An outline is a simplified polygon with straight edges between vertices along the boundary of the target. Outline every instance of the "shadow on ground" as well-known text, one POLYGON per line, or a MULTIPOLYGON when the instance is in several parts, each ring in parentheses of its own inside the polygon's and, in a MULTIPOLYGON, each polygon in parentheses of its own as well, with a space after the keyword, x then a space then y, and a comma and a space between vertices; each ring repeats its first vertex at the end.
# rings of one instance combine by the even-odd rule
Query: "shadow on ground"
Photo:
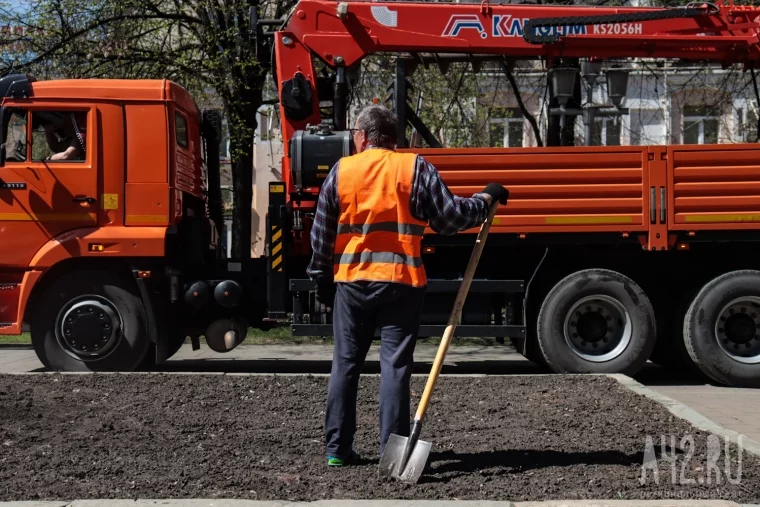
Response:
POLYGON ((420 483, 447 482, 458 476, 467 476, 477 473, 484 476, 493 474, 520 473, 548 468, 582 466, 607 466, 611 465, 636 466, 643 462, 644 452, 639 452, 630 454, 619 451, 602 451, 570 452, 547 450, 522 449, 524 450, 500 450, 485 452, 468 453, 449 451, 431 453, 428 461, 429 471, 435 471, 435 476, 426 476, 421 478, 420 483))

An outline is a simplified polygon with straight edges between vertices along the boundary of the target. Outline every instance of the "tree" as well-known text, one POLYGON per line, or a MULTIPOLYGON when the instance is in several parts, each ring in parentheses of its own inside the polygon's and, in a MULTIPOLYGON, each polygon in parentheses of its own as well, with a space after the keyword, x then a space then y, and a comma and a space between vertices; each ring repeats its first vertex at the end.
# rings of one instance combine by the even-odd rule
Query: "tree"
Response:
POLYGON ((251 26, 251 10, 258 11, 259 15, 280 18, 295 1, 288 0, 40 0, 21 7, 0 6, 0 13, 8 26, 23 27, 24 35, 19 31, 2 35, 5 48, 9 42, 23 45, 22 51, 4 53, 0 65, 3 72, 18 71, 30 72, 39 78, 107 77, 112 78, 169 78, 187 88, 201 104, 220 106, 229 121, 234 198, 232 254, 237 258, 250 257, 253 156, 254 135, 257 125, 256 113, 262 103, 262 93, 267 77, 269 51, 255 40, 256 27, 251 26))
MULTIPOLYGON (((541 146, 542 141, 537 122, 522 102, 520 93, 525 91, 525 85, 532 89, 534 83, 526 83, 524 77, 515 72, 515 62, 507 61, 466 61, 436 63, 434 56, 425 54, 422 62, 412 61, 407 64, 407 78, 412 87, 408 92, 408 105, 415 111, 421 97, 420 118, 444 146, 455 147, 477 146, 487 144, 489 123, 491 111, 498 107, 498 102, 506 95, 514 96, 523 115, 531 126, 533 135, 541 146)), ((362 62, 360 75, 353 85, 349 103, 350 112, 355 113, 374 99, 393 107, 388 86, 394 82, 396 69, 396 55, 381 54, 368 55, 362 62)), ((417 146, 424 145, 420 136, 417 146)))

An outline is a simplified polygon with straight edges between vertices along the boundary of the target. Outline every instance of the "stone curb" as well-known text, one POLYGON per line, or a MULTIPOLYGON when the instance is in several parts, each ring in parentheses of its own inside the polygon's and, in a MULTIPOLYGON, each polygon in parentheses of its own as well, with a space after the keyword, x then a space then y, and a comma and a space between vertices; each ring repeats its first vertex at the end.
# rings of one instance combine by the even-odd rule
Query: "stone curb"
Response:
POLYGON ((131 500, 78 500, 71 502, 0 502, 0 507, 760 507, 753 504, 745 504, 741 505, 731 501, 717 500, 556 500, 532 502, 490 501, 449 501, 427 500, 323 500, 311 502, 266 501, 214 499, 131 500))
POLYGON ((608 376, 614 378, 623 385, 635 392, 659 403, 665 407, 674 415, 685 420, 697 428, 723 437, 735 444, 743 451, 745 450, 754 455, 760 457, 760 442, 737 432, 724 427, 707 418, 688 406, 647 387, 630 377, 620 374, 608 374, 608 376))

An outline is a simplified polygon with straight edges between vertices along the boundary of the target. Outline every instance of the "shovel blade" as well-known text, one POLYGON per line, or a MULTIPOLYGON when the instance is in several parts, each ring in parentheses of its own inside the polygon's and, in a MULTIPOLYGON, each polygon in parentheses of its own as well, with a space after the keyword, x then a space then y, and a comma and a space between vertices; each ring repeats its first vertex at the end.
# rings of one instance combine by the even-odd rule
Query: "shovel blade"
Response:
POLYGON ((410 437, 403 437, 396 434, 391 434, 387 442, 382 456, 380 460, 380 467, 379 472, 381 477, 391 477, 400 481, 414 484, 418 481, 425 467, 431 448, 432 443, 421 440, 417 440, 406 464, 402 470, 401 465, 405 448, 410 437))

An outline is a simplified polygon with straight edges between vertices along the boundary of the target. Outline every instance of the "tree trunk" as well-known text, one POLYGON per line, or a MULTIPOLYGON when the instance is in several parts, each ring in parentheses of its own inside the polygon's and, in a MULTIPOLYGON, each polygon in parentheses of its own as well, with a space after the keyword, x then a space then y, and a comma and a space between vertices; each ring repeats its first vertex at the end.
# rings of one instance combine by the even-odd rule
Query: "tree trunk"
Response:
POLYGON ((254 159, 254 142, 257 125, 257 113, 262 101, 261 83, 259 77, 258 82, 250 83, 248 89, 236 90, 233 100, 225 101, 225 106, 230 124, 239 126, 230 139, 232 166, 233 202, 232 245, 232 257, 239 259, 247 259, 251 258, 252 233, 251 229, 252 219, 252 210, 254 159))
POLYGON ((254 165, 253 149, 254 145, 254 137, 252 133, 241 136, 237 139, 231 139, 231 146, 234 150, 236 155, 232 162, 233 201, 232 248, 232 257, 238 259, 249 259, 251 254, 251 226, 252 188, 254 165))

